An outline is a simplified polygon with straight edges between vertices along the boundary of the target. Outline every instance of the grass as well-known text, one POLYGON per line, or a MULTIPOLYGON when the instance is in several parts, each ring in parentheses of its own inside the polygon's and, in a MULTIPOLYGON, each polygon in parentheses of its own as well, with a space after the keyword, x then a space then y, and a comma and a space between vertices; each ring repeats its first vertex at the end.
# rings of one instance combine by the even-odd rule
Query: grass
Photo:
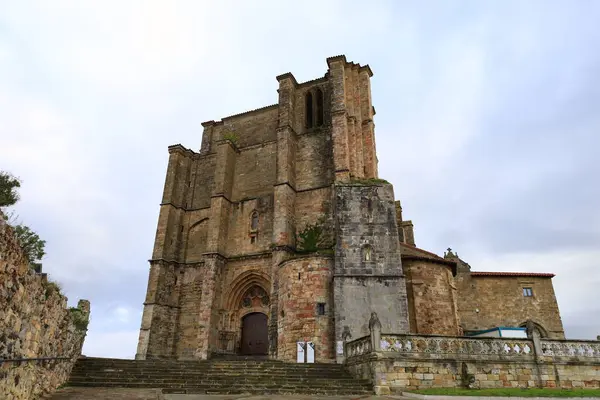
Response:
POLYGON ((478 389, 452 388, 429 388, 431 389, 412 390, 411 393, 415 393, 427 395, 471 396, 491 396, 514 397, 600 397, 600 389, 565 389, 543 388, 500 388, 478 389))

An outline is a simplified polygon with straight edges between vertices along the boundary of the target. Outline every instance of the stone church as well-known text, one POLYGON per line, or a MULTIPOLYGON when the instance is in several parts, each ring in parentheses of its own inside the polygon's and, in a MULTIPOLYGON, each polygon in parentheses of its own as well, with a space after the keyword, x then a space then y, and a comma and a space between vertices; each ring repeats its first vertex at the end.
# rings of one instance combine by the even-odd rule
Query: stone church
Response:
POLYGON ((296 361, 297 341, 313 341, 316 362, 342 362, 341 343, 367 335, 369 314, 376 311, 384 332, 459 336, 496 327, 517 327, 532 319, 543 337, 565 338, 551 279, 553 274, 475 272, 449 248, 442 257, 416 247, 412 221, 403 220, 401 204, 395 199, 392 185, 378 177, 374 116, 370 87, 371 67, 350 62, 343 55, 327 58, 327 71, 322 77, 299 84, 290 72, 279 76, 278 103, 205 123, 199 152, 176 145, 171 147, 149 276, 136 358, 206 359, 221 354, 264 355, 278 360, 296 361))

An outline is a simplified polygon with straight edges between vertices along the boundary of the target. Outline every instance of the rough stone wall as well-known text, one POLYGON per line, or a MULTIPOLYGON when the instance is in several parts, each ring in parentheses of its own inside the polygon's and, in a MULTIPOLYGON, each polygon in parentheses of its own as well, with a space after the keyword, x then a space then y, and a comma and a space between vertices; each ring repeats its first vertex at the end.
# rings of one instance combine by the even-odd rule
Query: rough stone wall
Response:
POLYGON ((287 361, 296 361, 296 341, 312 341, 315 345, 315 362, 335 362, 334 345, 334 336, 332 283, 333 261, 331 257, 317 256, 310 256, 286 261, 282 263, 278 272, 279 276, 279 307, 280 315, 278 321, 278 358, 287 361), (318 315, 317 303, 325 304, 324 315, 318 315))
POLYGON ((355 186, 347 185, 335 185, 336 241, 334 284, 335 333, 336 341, 343 341, 343 332, 348 331, 355 338, 368 334, 368 315, 372 312, 376 312, 381 322, 383 332, 409 332, 409 326, 406 287, 402 267, 392 185, 355 186))
POLYGON ((229 220, 228 237, 226 248, 227 254, 233 256, 269 251, 272 242, 273 222, 273 193, 264 196, 232 204, 229 220), (252 215, 255 211, 258 215, 258 227, 255 231, 251 229, 251 225, 252 215))
POLYGON ((136 358, 168 358, 173 356, 176 329, 179 310, 179 296, 181 284, 179 277, 179 267, 175 264, 159 260, 151 263, 147 293, 145 301, 137 353, 136 358))
POLYGON ((565 335, 551 279, 546 277, 538 277, 526 276, 522 277, 502 276, 472 276, 470 272, 459 272, 456 278, 458 290, 458 300, 459 314, 462 326, 465 331, 481 330, 501 326, 507 326, 511 327, 520 326, 530 319, 542 326, 550 338, 563 339, 565 335), (523 297, 523 287, 533 287, 533 297, 523 297))
POLYGON ((403 257, 403 269, 405 273, 408 292, 409 313, 411 317, 411 332, 420 334, 459 335, 459 322, 456 304, 456 288, 452 274, 452 270, 446 265, 423 259, 403 257))
POLYGON ((558 388, 600 388, 600 365, 554 364, 540 366, 534 362, 498 362, 482 360, 480 362, 466 363, 454 360, 407 360, 392 358, 368 362, 357 363, 347 366, 353 375, 362 379, 372 379, 374 375, 378 376, 378 394, 399 393, 403 391, 428 388, 445 388, 464 387, 462 380, 464 364, 470 376, 474 377, 473 388, 533 388, 537 387, 558 388), (541 379, 537 380, 539 370, 541 379))
POLYGON ((307 225, 322 222, 333 229, 333 218, 332 195, 333 191, 331 185, 320 189, 297 192, 295 206, 295 216, 297 231, 302 231, 307 225))
POLYGON ((27 400, 34 399, 53 391, 67 380, 74 363, 80 355, 87 329, 80 323, 87 325, 90 310, 88 301, 80 300, 76 311, 67 310, 67 298, 62 295, 46 280, 45 275, 37 275, 31 269, 17 242, 13 229, 6 224, 0 212, 0 359, 12 360, 27 358, 43 358, 66 357, 66 360, 33 361, 15 362, 7 361, 0 363, 0 399, 27 400))

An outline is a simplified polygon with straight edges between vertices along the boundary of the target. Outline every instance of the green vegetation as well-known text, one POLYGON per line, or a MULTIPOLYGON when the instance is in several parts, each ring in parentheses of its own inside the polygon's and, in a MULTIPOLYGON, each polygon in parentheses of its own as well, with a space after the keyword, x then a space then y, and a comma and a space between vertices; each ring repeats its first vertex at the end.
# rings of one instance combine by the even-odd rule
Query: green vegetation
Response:
POLYGON ((16 235, 25 254, 33 267, 45 254, 45 247, 46 241, 40 239, 37 233, 33 231, 28 227, 21 224, 14 227, 16 235))
POLYGON ((304 253, 320 252, 324 254, 328 254, 333 251, 331 242, 332 242, 329 232, 327 228, 325 219, 323 217, 313 224, 309 224, 301 231, 296 234, 296 244, 297 252, 304 253))
POLYGON ((69 310, 74 324, 77 330, 86 331, 89 323, 89 315, 80 309, 76 307, 70 307, 69 310))
POLYGON ((225 131, 223 135, 223 139, 226 140, 230 141, 233 145, 237 146, 238 144, 239 138, 237 134, 233 132, 229 131, 225 131))
POLYGON ((0 207, 6 207, 14 205, 19 199, 19 195, 17 190, 20 186, 20 180, 8 173, 0 170, 0 207))
POLYGON ((488 396, 511 397, 600 397, 600 389, 565 389, 543 388, 500 388, 478 389, 454 388, 431 388, 411 391, 409 392, 428 395, 471 396, 488 396))
MULTIPOLYGON (((14 225, 15 233, 22 248, 29 261, 31 268, 42 268, 39 262, 45 254, 45 247, 46 241, 42 240, 37 233, 32 230, 27 226, 23 224, 14 224, 11 220, 16 219, 13 213, 9 213, 9 224, 14 225)), ((0 170, 0 209, 11 206, 17 203, 20 197, 17 190, 21 185, 20 180, 9 173, 0 170)))
POLYGON ((45 289, 45 298, 47 299, 56 293, 62 296, 62 289, 59 283, 57 282, 52 281, 48 281, 44 283, 45 289))

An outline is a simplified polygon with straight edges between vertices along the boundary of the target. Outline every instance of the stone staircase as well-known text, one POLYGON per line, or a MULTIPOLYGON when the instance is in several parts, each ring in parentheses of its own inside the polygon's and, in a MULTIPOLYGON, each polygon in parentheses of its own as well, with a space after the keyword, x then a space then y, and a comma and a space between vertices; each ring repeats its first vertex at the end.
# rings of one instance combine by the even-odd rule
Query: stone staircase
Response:
POLYGON ((74 366, 68 385, 73 386, 100 387, 161 388, 164 393, 239 394, 243 393, 254 394, 295 394, 318 395, 368 395, 374 393, 370 381, 354 379, 340 364, 301 364, 285 363, 280 361, 243 359, 239 360, 180 361, 170 360, 132 360, 93 358, 80 358, 74 366))

